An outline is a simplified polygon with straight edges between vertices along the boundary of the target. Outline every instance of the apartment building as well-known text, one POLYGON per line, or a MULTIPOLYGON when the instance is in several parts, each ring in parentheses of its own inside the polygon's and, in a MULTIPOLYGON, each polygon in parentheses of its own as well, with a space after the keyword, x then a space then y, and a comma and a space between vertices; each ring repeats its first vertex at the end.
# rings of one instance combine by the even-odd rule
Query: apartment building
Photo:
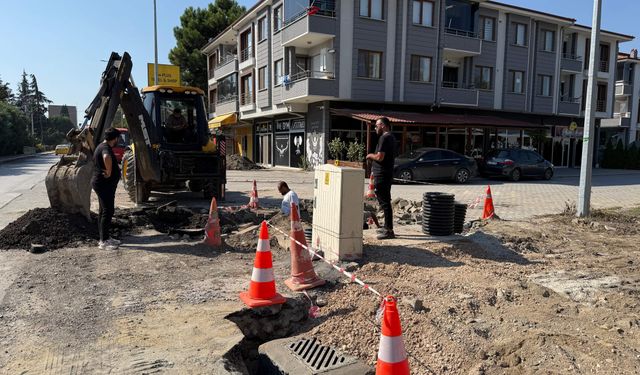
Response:
POLYGON ((600 141, 599 146, 603 150, 607 142, 611 139, 616 145, 620 140, 626 145, 634 142, 640 140, 640 134, 638 131, 638 126, 640 122, 640 61, 637 50, 633 49, 630 53, 619 53, 617 60, 615 90, 615 99, 613 113, 613 118, 602 120, 600 128, 600 141))
MULTIPOLYGON (((399 153, 426 146, 444 147, 469 155, 476 155, 497 147, 520 147, 537 149, 558 166, 574 166, 579 164, 581 128, 583 123, 589 48, 590 28, 576 24, 574 19, 491 1, 439 0, 262 0, 227 29, 202 48, 209 61, 210 124, 233 139, 234 149, 260 163, 297 167, 304 157, 312 166, 327 160, 326 144, 334 137, 365 143, 370 151, 376 140, 371 126, 380 115, 390 117, 399 153)), ((632 40, 632 36, 602 30, 599 52, 597 117, 598 121, 614 116, 615 62, 619 43, 632 40)))

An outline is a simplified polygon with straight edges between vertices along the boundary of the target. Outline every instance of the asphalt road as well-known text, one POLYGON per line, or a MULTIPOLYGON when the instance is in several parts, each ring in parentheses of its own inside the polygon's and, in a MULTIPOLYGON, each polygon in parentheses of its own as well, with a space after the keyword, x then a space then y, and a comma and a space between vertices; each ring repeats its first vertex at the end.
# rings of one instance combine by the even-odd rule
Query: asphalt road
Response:
POLYGON ((30 209, 38 207, 48 207, 49 203, 44 184, 45 177, 49 169, 60 157, 50 154, 45 154, 3 163, 0 163, 0 228, 4 228, 9 223, 23 214, 30 209))
MULTIPOLYGON (((504 219, 517 220, 525 219, 538 215, 560 213, 569 204, 577 202, 579 169, 557 169, 552 181, 526 180, 515 183, 499 179, 489 180, 481 178, 474 179, 468 184, 460 185, 456 183, 393 185, 391 197, 420 200, 425 191, 438 191, 454 193, 457 200, 466 203, 480 201, 477 207, 468 211, 467 219, 479 217, 482 211, 482 197, 487 185, 491 185, 496 213, 504 219)), ((53 155, 38 155, 33 157, 0 164, 0 229, 30 209, 49 206, 44 181, 47 171, 59 158, 53 155)), ((253 180, 257 181, 260 205, 278 207, 282 198, 275 188, 279 180, 287 181, 292 188, 302 198, 312 199, 314 174, 294 169, 273 168, 253 171, 227 171, 227 200, 220 205, 242 205, 248 203, 253 180)), ((592 204, 594 208, 602 208, 640 205, 640 171, 608 170, 596 169, 593 173, 592 204)), ((184 192, 178 193, 153 193, 152 201, 180 199, 186 205, 208 209, 209 202, 201 198, 201 194, 184 192)), ((132 205, 121 188, 117 200, 117 207, 126 207, 132 205)), ((92 209, 97 211, 97 202, 92 201, 92 209)), ((368 180, 363 182, 363 194, 366 188, 368 180)))

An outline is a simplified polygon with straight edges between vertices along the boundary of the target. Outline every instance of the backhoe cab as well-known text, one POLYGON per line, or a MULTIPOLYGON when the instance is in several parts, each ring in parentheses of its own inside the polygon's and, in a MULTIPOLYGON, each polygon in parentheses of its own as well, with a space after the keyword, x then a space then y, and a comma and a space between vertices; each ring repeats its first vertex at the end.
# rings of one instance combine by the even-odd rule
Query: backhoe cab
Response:
POLYGON ((123 183, 131 199, 138 203, 147 201, 152 190, 181 187, 187 184, 192 191, 203 191, 205 198, 216 197, 223 200, 226 177, 225 147, 217 147, 225 142, 223 137, 210 137, 208 130, 202 90, 193 87, 155 86, 144 88, 141 95, 130 79, 132 64, 129 54, 125 52, 122 57, 116 53, 112 53, 102 77, 100 90, 85 113, 85 120, 81 128, 72 130, 67 136, 71 144, 68 154, 64 155, 50 170, 45 180, 51 206, 64 212, 79 213, 89 217, 91 182, 93 171, 92 155, 96 147, 103 139, 104 131, 110 126, 119 105, 125 115, 132 144, 125 150, 122 162, 123 183))

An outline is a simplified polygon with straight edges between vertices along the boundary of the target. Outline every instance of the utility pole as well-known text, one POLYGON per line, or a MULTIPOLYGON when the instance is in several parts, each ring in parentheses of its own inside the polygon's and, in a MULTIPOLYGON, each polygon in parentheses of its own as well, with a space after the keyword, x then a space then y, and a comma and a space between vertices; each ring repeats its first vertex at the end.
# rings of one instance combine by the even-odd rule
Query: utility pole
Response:
POLYGON ((157 17, 156 4, 156 0, 153 1, 154 9, 154 47, 155 51, 154 70, 154 85, 158 85, 158 56, 157 35, 157 17))
POLYGON ((590 215, 590 205, 592 181, 592 169, 595 133, 595 112, 597 104, 596 102, 595 77, 599 68, 600 38, 600 32, 602 0, 594 0, 591 36, 591 41, 589 61, 587 94, 586 98, 585 119, 583 139, 583 152, 581 160, 581 167, 577 213, 578 218, 590 215))

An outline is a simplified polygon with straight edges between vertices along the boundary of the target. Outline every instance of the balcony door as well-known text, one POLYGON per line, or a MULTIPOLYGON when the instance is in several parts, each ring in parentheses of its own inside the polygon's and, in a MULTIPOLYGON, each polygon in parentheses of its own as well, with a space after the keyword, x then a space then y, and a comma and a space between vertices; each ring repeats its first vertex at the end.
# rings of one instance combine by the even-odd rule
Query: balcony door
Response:
POLYGON ((459 67, 445 66, 443 68, 443 87, 447 87, 456 88, 458 87, 459 67))

